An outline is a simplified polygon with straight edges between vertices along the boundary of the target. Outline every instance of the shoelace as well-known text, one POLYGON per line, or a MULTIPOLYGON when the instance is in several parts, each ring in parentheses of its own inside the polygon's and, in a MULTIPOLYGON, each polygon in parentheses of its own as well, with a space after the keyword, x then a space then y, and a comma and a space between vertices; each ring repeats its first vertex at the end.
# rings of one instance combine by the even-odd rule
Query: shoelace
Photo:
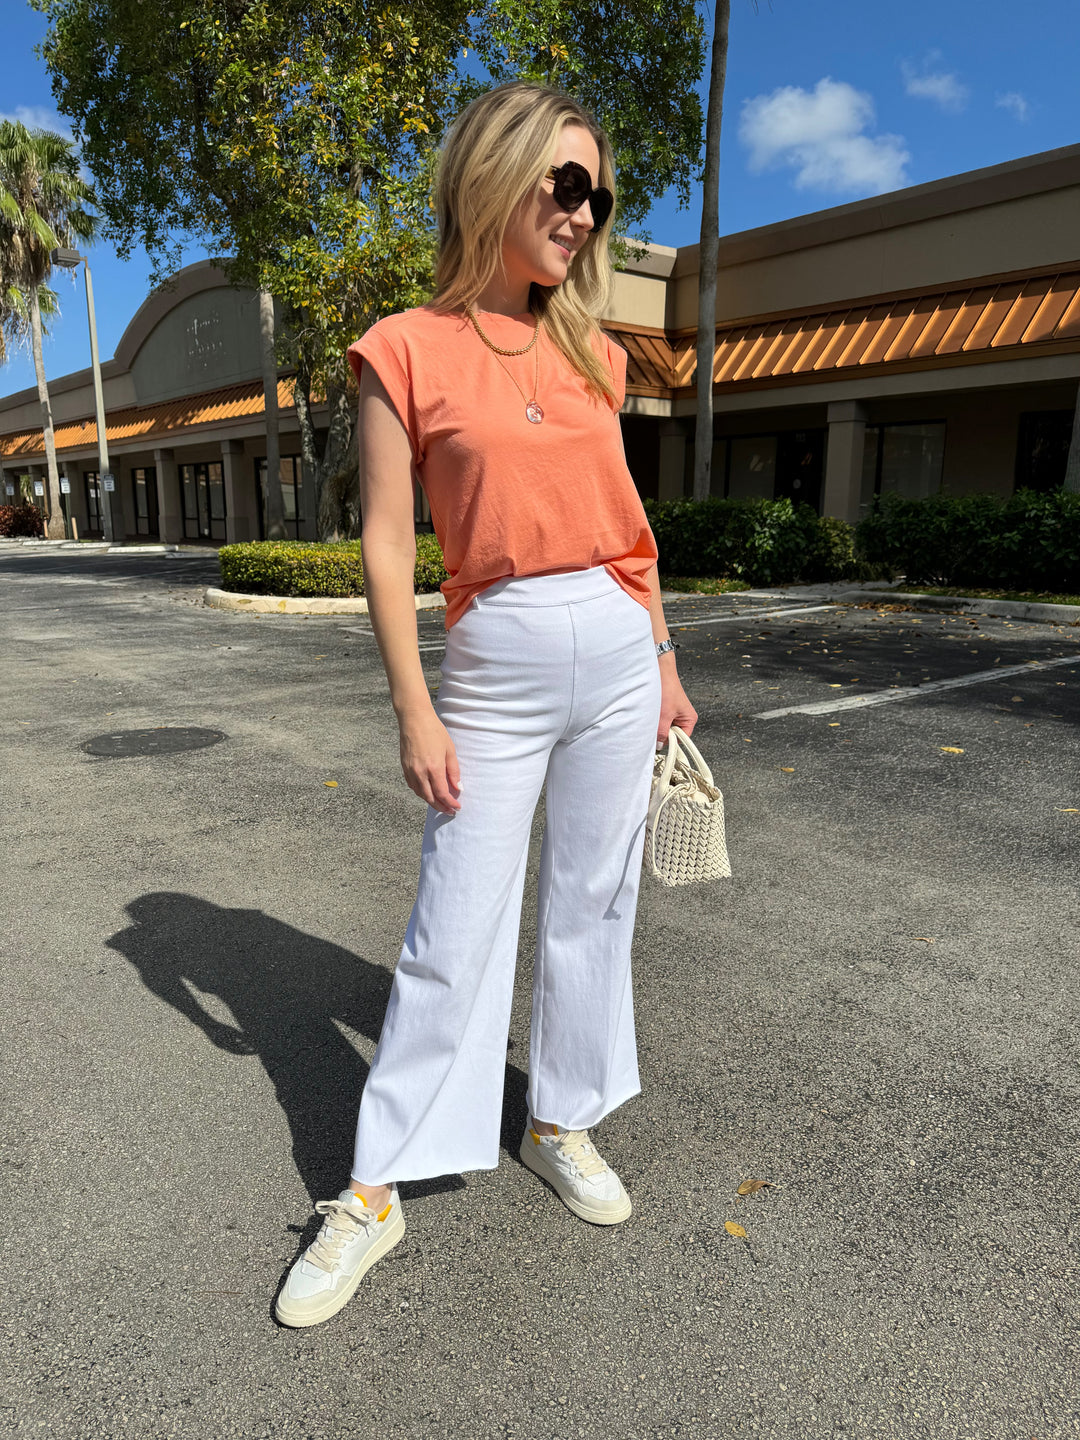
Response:
POLYGON ((316 1212, 327 1217, 316 1239, 309 1248, 304 1258, 326 1273, 331 1274, 340 1262, 342 1247, 359 1233, 377 1222, 377 1213, 366 1207, 353 1208, 338 1199, 316 1203, 316 1212))
POLYGON ((558 1138, 557 1147, 562 1155, 575 1165, 578 1173, 583 1178, 589 1178, 607 1171, 608 1167, 590 1140, 587 1131, 567 1131, 558 1138))

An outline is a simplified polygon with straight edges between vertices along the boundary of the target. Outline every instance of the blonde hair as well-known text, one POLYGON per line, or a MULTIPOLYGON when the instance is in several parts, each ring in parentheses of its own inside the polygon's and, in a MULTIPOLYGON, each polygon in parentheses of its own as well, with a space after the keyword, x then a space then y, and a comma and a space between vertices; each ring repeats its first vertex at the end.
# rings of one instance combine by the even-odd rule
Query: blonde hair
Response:
MULTIPOLYGON (((541 182, 553 160, 563 128, 569 124, 584 126, 596 142, 600 157, 597 184, 615 192, 614 162, 610 142, 593 117, 571 97, 542 85, 515 82, 490 90, 470 103, 455 121, 441 150, 436 190, 439 242, 432 306, 442 310, 457 310, 474 305, 479 294, 501 269, 504 234, 516 207, 528 196, 539 192, 541 182)), ((610 216, 600 230, 590 234, 572 260, 565 282, 553 287, 531 284, 528 309, 544 322, 544 330, 595 395, 615 399, 611 375, 599 349, 599 318, 611 294, 612 276, 607 243, 613 221, 610 216)))

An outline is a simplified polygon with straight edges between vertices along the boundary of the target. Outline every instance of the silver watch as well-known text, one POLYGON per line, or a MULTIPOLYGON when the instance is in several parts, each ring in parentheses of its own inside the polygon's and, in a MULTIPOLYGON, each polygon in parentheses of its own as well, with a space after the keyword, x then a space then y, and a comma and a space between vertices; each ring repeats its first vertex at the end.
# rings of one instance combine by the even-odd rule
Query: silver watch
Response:
POLYGON ((669 638, 655 645, 657 657, 658 657, 675 649, 675 643, 669 638))

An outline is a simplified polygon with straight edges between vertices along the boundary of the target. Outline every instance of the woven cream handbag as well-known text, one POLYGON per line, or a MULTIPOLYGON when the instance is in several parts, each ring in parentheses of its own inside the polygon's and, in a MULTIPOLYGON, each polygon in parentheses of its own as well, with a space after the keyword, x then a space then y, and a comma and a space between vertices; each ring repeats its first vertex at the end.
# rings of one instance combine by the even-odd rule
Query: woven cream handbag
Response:
POLYGON ((657 751, 646 830, 645 861, 649 872, 664 884, 671 887, 732 876, 726 844, 723 799, 710 770, 694 744, 679 727, 671 725, 666 751, 657 751))

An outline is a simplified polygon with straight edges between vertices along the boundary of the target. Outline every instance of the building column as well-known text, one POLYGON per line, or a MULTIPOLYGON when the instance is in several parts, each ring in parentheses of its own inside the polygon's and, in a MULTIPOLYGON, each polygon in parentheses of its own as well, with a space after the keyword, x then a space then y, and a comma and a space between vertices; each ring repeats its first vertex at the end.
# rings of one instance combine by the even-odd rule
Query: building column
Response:
POLYGON ((690 422, 682 419, 669 419, 659 422, 659 434, 658 499, 662 501, 683 498, 685 494, 685 479, 690 422))
POLYGON ((221 446, 226 512, 226 537, 228 543, 248 542, 257 538, 258 532, 254 479, 244 475, 244 447, 242 442, 237 440, 222 440, 221 446))
POLYGON ((162 543, 183 543, 184 537, 183 511, 177 464, 173 448, 155 448, 154 455, 159 523, 159 538, 162 543))
POLYGON ((822 515, 842 519, 854 525, 860 518, 861 484, 866 423, 865 410, 857 401, 829 403, 827 412, 828 428, 827 449, 822 509, 822 515))

